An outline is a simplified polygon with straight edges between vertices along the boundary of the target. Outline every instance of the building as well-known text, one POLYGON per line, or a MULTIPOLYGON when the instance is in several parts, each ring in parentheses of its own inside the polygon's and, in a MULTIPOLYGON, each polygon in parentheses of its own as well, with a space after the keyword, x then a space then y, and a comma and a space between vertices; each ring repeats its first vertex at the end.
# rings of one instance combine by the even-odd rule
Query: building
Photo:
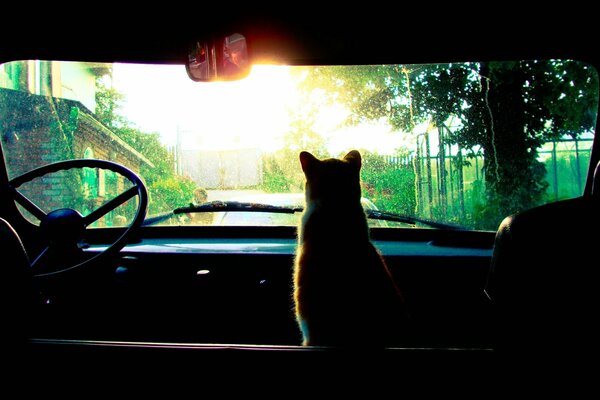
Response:
MULTIPOLYGON (((97 120, 94 114, 97 77, 110 73, 109 65, 71 62, 37 61, 20 61, 0 65, 0 135, 10 179, 38 167, 62 160, 84 158, 97 158, 118 162, 137 173, 143 164, 152 166, 151 162, 97 120), (34 148, 46 151, 30 151, 34 148)), ((126 183, 123 177, 116 176, 109 170, 83 170, 76 176, 68 177, 67 173, 56 173, 35 181, 22 188, 25 195, 32 199, 42 202, 43 208, 49 210, 64 207, 82 208, 80 212, 90 211, 121 191, 126 183)), ((98 225, 113 225, 111 220, 101 220, 98 225)))
POLYGON ((197 185, 209 189, 225 190, 230 189, 240 189, 259 186, 262 182, 262 158, 260 150, 256 148, 246 149, 208 150, 179 149, 176 157, 179 169, 186 175, 191 177, 197 185))

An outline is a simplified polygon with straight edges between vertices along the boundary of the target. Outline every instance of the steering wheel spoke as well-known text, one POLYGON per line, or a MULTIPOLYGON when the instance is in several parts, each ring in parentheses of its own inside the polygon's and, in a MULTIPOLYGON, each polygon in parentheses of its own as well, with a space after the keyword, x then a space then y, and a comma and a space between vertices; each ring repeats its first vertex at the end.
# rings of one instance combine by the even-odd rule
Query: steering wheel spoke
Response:
POLYGON ((35 270, 40 263, 45 257, 49 250, 49 247, 45 247, 31 263, 31 267, 35 270))
POLYGON ((133 186, 127 190, 104 204, 100 207, 89 214, 83 218, 84 224, 87 226, 98 220, 111 211, 112 211, 130 199, 134 197, 137 193, 137 187, 133 186))
POLYGON ((44 219, 47 215, 46 213, 30 200, 16 189, 15 187, 10 187, 14 200, 29 212, 40 221, 44 219))

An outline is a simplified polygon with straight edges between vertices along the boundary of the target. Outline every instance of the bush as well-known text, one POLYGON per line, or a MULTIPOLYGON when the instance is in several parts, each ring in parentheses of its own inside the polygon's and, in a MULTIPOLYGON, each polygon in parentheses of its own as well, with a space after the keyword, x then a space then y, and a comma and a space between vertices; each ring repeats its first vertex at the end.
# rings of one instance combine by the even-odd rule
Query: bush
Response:
POLYGON ((397 213, 405 215, 414 215, 416 206, 415 187, 415 175, 411 165, 403 165, 389 162, 382 156, 364 152, 363 157, 362 181, 364 196, 370 199, 380 210, 397 213))

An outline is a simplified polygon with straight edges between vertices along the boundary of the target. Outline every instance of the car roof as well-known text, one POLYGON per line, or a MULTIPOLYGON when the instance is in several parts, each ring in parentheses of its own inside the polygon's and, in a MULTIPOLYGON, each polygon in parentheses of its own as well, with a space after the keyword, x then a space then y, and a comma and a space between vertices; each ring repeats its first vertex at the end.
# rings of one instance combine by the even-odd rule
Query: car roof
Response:
MULTIPOLYGON (((526 9, 503 3, 489 12, 470 5, 447 4, 424 9, 420 4, 404 4, 392 13, 384 7, 347 7, 327 13, 304 3, 292 11, 277 12, 268 8, 262 10, 257 6, 203 6, 196 11, 188 6, 129 12, 120 9, 114 13, 86 13, 59 24, 64 19, 63 10, 49 5, 35 13, 21 29, 8 28, 0 45, 0 62, 21 59, 44 59, 110 62, 157 62, 180 63, 185 61, 187 47, 192 39, 241 31, 249 40, 249 52, 255 60, 267 60, 294 65, 408 63, 501 60, 531 58, 572 58, 596 64, 597 33, 594 21, 574 4, 542 12, 536 7, 526 9)), ((10 15, 10 5, 3 15, 10 15)))

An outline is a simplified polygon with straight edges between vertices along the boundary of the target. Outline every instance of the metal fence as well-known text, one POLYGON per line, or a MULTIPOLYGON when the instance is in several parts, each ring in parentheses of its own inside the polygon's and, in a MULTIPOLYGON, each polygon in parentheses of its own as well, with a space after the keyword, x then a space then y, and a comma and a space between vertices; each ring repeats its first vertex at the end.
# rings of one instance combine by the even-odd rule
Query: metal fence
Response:
MULTIPOLYGON (((409 159, 414 168, 415 176, 416 214, 423 217, 448 221, 466 221, 485 201, 485 181, 483 172, 484 156, 481 148, 467 149, 446 143, 444 138, 448 128, 443 128, 435 132, 418 135, 417 148, 414 154, 398 160, 389 160, 398 165, 406 165, 409 159)), ((545 143, 538 151, 538 159, 546 165, 548 188, 546 195, 547 202, 579 196, 583 193, 589 164, 593 137, 576 139, 563 139, 545 143)))

